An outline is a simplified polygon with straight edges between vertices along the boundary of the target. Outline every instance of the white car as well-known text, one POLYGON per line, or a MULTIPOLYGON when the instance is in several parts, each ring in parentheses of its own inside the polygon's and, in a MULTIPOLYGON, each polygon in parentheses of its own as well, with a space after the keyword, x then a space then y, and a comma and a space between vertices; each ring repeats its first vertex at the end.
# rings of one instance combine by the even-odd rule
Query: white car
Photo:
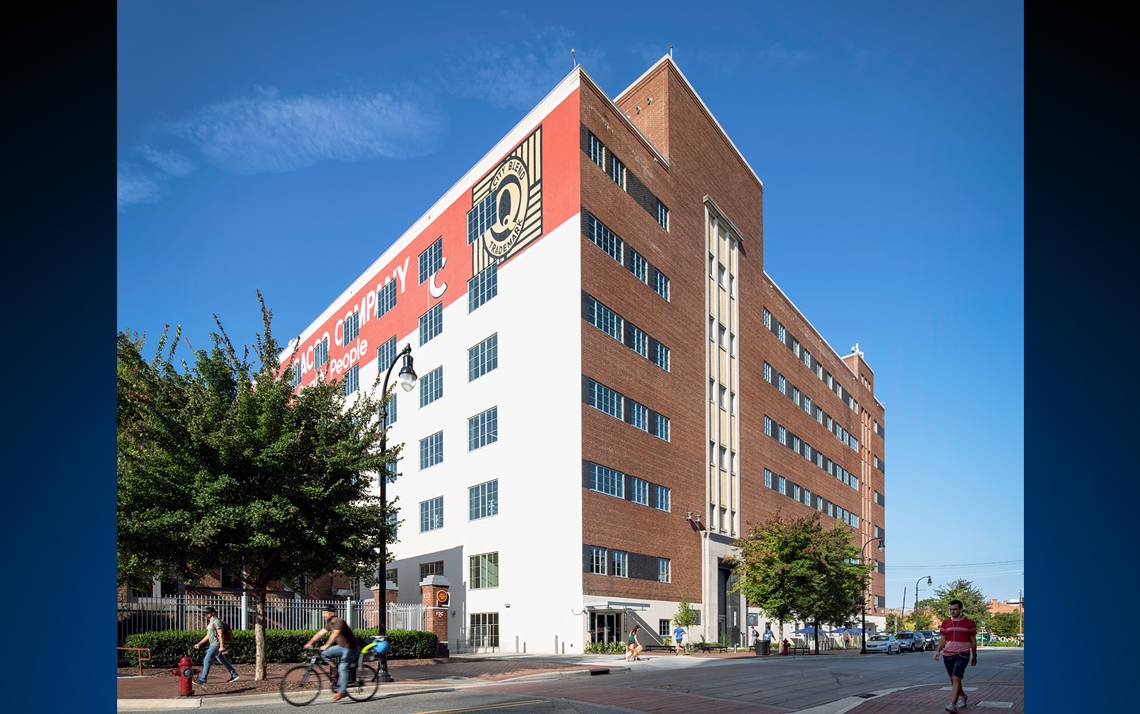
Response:
POLYGON ((901 646, 892 633, 872 635, 868 638, 866 644, 866 650, 869 652, 885 652, 887 655, 901 653, 901 646))

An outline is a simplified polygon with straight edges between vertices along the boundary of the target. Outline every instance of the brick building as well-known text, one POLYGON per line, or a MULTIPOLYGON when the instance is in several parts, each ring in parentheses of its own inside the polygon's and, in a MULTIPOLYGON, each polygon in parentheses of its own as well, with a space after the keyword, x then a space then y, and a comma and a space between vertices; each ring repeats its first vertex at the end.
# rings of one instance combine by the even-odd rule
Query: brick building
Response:
MULTIPOLYGON (((694 635, 738 641, 763 616, 734 594, 727 566, 734 539, 773 513, 800 514, 812 509, 848 525, 858 546, 881 533, 884 517, 884 410, 874 396, 874 374, 860 352, 838 354, 763 269, 763 184, 670 57, 664 57, 613 100, 577 67, 382 255, 283 352, 283 364, 298 364, 297 388, 312 382, 319 371, 344 381, 347 394, 371 383, 404 344, 411 344, 419 381, 413 392, 395 394, 389 440, 406 446, 388 493, 401 509, 389 582, 401 602, 419 602, 422 579, 441 575, 452 589, 448 637, 454 648, 576 652, 592 641, 621 639, 633 624, 662 631, 685 596, 702 614, 694 635)), ((867 547, 879 564, 868 598, 870 620, 882 622, 884 551, 867 547)))

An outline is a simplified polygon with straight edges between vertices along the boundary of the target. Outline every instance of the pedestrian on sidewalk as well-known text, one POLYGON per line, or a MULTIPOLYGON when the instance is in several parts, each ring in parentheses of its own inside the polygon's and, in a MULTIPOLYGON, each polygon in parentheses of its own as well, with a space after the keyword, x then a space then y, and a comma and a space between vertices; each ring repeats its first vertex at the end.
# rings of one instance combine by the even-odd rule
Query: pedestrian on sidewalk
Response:
POLYGON ((963 687, 963 679, 966 666, 977 666, 976 641, 976 623, 962 613, 963 606, 960 600, 954 599, 949 602, 950 618, 943 620, 940 629, 940 640, 934 655, 935 660, 942 654, 945 667, 951 681, 951 703, 944 708, 948 712, 957 712, 959 697, 961 700, 961 707, 966 709, 968 698, 963 687))
POLYGON ((335 606, 329 605, 322 609, 326 622, 326 626, 314 634, 306 644, 305 648, 313 647, 316 642, 327 633, 328 637, 321 649, 321 654, 324 659, 339 657, 338 670, 339 675, 335 693, 331 701, 339 701, 347 696, 348 679, 350 665, 357 656, 357 640, 352 630, 343 618, 337 617, 335 606))
POLYGON ((682 642, 683 637, 686 635, 686 630, 678 624, 676 624, 672 632, 675 644, 674 650, 675 654, 679 655, 684 653, 682 642))
POLYGON ((211 665, 215 660, 225 667, 230 675, 229 683, 239 679, 239 675, 225 654, 225 648, 232 636, 229 626, 224 623, 218 618, 216 609, 210 605, 204 611, 207 616, 206 635, 193 646, 197 651, 203 643, 209 643, 203 662, 203 667, 200 675, 195 682, 200 685, 206 684, 208 673, 211 665))
POLYGON ((635 625, 630 632, 627 644, 627 650, 626 661, 632 660, 636 661, 640 659, 639 654, 643 650, 638 639, 639 626, 635 625))
POLYGON ((765 626, 765 630, 762 636, 764 641, 768 643, 769 649, 774 636, 774 635, 771 629, 771 623, 766 621, 765 626))

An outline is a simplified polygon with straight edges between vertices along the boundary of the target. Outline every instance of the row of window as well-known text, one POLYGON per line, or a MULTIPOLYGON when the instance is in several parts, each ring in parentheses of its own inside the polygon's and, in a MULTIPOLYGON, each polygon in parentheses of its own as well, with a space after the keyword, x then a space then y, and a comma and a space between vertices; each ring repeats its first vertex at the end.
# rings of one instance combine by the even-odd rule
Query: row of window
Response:
POLYGON ((806 367, 814 372, 818 378, 844 402, 850 410, 857 414, 859 413, 859 404, 854 398, 830 372, 805 348, 800 345, 799 341, 786 330, 785 326, 772 316, 768 309, 764 308, 762 314, 764 326, 774 333, 779 341, 785 345, 806 367))
POLYGON ((443 261, 442 254, 442 236, 438 238, 421 253, 418 258, 418 280, 419 284, 423 284, 432 275, 442 268, 443 261))
POLYGON ((764 486, 781 494, 785 495, 802 504, 843 522, 857 529, 859 525, 859 517, 836 504, 813 493, 808 489, 797 484, 765 468, 764 473, 764 486))
MULTIPOLYGON (((497 515, 499 511, 498 502, 498 481, 496 479, 469 487, 469 521, 477 520, 497 515)), ((420 502, 420 532, 426 532, 442 528, 444 524, 444 496, 440 496, 420 502)))
POLYGON ((671 582, 671 559, 645 555, 593 545, 585 545, 586 554, 584 565, 585 572, 598 575, 607 575, 617 577, 653 580, 665 583, 671 582))
POLYGON ((359 387, 359 364, 356 364, 346 370, 343 382, 344 396, 352 395, 359 387))
POLYGON ((613 181, 623 190, 628 192, 638 204, 651 214, 663 229, 669 231, 669 212, 667 207, 642 184, 627 168, 593 133, 586 130, 586 150, 592 162, 608 174, 613 181))
MULTIPOLYGON (((469 452, 498 441, 497 422, 497 406, 468 418, 469 434, 469 452)), ((443 431, 441 430, 420 440, 420 470, 442 463, 443 458, 443 431)))
POLYGON ((481 201, 474 205, 467 215, 467 245, 473 244, 475 240, 493 225, 496 219, 495 196, 494 192, 490 192, 481 201))
POLYGON ((766 415, 764 419, 764 431, 765 435, 772 437, 798 454, 808 461, 813 463, 856 491, 859 491, 859 478, 826 456, 821 452, 766 415))
POLYGON ((640 254, 590 213, 583 208, 584 224, 587 238, 627 269, 644 284, 652 288, 659 296, 668 301, 670 297, 669 279, 640 254))
POLYGON ((669 488, 589 461, 584 461, 584 486, 590 490, 608 495, 667 512, 670 511, 671 492, 669 488))
POLYGON ((881 472, 885 473, 885 465, 884 460, 877 456, 878 455, 873 455, 873 466, 881 472))
POLYGON ((857 453, 859 449, 859 443, 855 436, 842 427, 839 423, 813 402, 809 396, 788 380, 768 363, 763 362, 763 377, 765 381, 775 386, 780 393, 786 396, 797 406, 827 429, 841 442, 857 453))
POLYGON ((344 345, 348 345, 358 337, 360 332, 360 315, 359 311, 354 311, 344 320, 343 329, 344 345))
POLYGON ((438 335, 442 333, 442 302, 435 305, 422 315, 419 319, 419 345, 422 346, 438 335))
POLYGON ((497 295, 497 264, 493 263, 470 279, 468 283, 469 313, 473 311, 497 295))
POLYGON ((668 348, 614 311, 587 294, 583 292, 583 318, 592 325, 655 364, 666 372, 670 371, 670 353, 668 348))
POLYGON ((873 432, 877 435, 881 436, 885 438, 885 429, 881 426, 877 420, 873 420, 873 432))
POLYGON ((613 417, 666 441, 670 440, 670 423, 668 417, 653 410, 592 379, 584 377, 584 397, 587 404, 613 417))
POLYGON ((873 494, 873 502, 878 505, 885 505, 884 495, 874 489, 873 494))

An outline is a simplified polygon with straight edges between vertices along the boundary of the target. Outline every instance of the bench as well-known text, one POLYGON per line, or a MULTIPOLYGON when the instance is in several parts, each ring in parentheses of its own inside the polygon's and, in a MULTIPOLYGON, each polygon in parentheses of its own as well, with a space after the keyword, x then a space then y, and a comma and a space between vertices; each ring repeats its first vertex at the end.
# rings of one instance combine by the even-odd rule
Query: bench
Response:
POLYGON ((718 643, 702 642, 698 644, 698 648, 703 652, 717 651, 727 653, 728 649, 727 645, 718 643))
POLYGON ((656 651, 674 651, 675 649, 673 645, 659 644, 648 644, 643 647, 643 651, 647 652, 656 651))

